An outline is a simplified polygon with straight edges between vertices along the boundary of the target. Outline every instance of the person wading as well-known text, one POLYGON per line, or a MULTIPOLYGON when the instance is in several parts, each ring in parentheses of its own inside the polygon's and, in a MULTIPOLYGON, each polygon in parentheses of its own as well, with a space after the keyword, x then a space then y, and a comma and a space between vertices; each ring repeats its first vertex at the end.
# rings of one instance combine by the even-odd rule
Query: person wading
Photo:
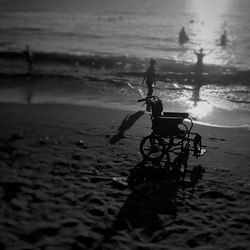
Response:
MULTIPOLYGON (((153 59, 151 59, 149 63, 149 66, 146 71, 144 75, 144 77, 142 81, 142 87, 145 81, 146 81, 147 89, 148 87, 147 97, 152 96, 153 92, 153 87, 156 83, 155 78, 155 67, 156 61, 153 59)), ((146 111, 150 111, 150 107, 147 103, 147 106, 146 111)))

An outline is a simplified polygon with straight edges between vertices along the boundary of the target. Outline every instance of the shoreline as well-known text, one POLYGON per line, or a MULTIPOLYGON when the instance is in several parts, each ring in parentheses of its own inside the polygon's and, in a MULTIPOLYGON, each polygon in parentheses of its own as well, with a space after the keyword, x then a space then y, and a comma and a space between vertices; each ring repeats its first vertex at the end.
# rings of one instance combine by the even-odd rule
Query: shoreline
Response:
MULTIPOLYGON (((104 106, 108 108, 117 108, 123 110, 137 111, 145 108, 136 101, 146 95, 146 88, 142 88, 139 83, 139 78, 130 78, 106 76, 102 74, 96 77, 87 70, 84 76, 76 75, 78 74, 66 75, 37 74, 31 75, 24 74, 18 75, 0 76, 2 80, 0 98, 0 103, 40 104, 55 103, 72 105, 104 106)), ((223 107, 218 106, 221 100, 216 96, 218 104, 213 104, 212 96, 208 97, 209 99, 200 101, 192 98, 197 94, 197 90, 188 88, 189 85, 182 83, 176 85, 176 83, 167 83, 159 82, 154 94, 159 96, 163 101, 164 111, 181 112, 188 112, 195 122, 215 126, 231 127, 232 126, 249 128, 250 124, 248 107, 248 103, 243 103, 236 104, 224 99, 223 107), (227 105, 232 105, 228 107, 234 110, 229 111, 227 105), (182 98, 181 102, 178 98, 182 98)), ((216 86, 212 87, 208 85, 204 85, 198 94, 205 95, 207 90, 208 92, 216 91, 216 86)), ((244 91, 244 96, 240 98, 246 98, 247 93, 247 89, 239 87, 233 91, 235 96, 239 92, 244 91)))
MULTIPOLYGON (((127 107, 118 106, 114 107, 114 105, 110 104, 104 104, 99 102, 95 100, 90 100, 89 103, 78 103, 57 102, 44 102, 38 103, 40 102, 34 103, 29 103, 9 102, 1 102, 0 100, 0 105, 7 105, 5 106, 12 105, 19 105, 23 106, 27 105, 40 106, 69 106, 83 108, 84 110, 84 107, 91 108, 100 109, 113 110, 117 112, 121 112, 123 113, 127 112, 130 113, 145 110, 142 108, 137 109, 134 107, 130 109, 127 107)), ((250 131, 250 124, 234 125, 222 125, 213 123, 205 122, 194 119, 191 117, 192 120, 194 125, 209 127, 215 128, 230 129, 240 129, 248 131, 250 131)), ((150 117, 150 113, 147 113, 148 117, 150 117)), ((188 114, 188 111, 184 111, 182 112, 187 112, 188 114)))
MULTIPOLYGON (((24 73, 13 75, 0 74, 1 84, 0 102, 31 103, 31 104, 44 103, 61 103, 97 106, 116 107, 119 109, 135 111, 140 110, 141 106, 136 101, 142 98, 146 95, 147 88, 141 86, 141 72, 137 74, 120 75, 105 69, 100 72, 96 69, 85 67, 71 65, 72 68, 65 66, 57 68, 56 65, 50 65, 42 70, 39 65, 35 65, 34 74, 29 75, 24 73)), ((180 78, 167 79, 164 81, 158 81, 157 86, 154 91, 154 95, 159 96, 163 103, 164 111, 177 112, 188 112, 193 119, 199 122, 214 126, 232 127, 250 127, 250 114, 249 99, 248 95, 249 89, 248 85, 242 85, 238 83, 234 85, 204 84, 196 87, 195 82, 191 83, 184 76, 180 78)))

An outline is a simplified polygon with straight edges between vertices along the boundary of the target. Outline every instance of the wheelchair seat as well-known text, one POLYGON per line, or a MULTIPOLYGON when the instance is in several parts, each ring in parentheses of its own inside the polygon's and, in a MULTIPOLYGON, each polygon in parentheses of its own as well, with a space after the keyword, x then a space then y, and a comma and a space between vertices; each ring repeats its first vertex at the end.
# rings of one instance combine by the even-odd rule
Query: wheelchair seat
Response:
POLYGON ((179 125, 182 124, 183 120, 183 118, 181 117, 170 117, 158 116, 152 120, 152 128, 154 132, 163 137, 178 136, 182 136, 186 134, 186 131, 179 128, 179 125))
POLYGON ((189 117, 189 114, 185 112, 163 112, 163 107, 162 103, 160 99, 153 101, 151 104, 152 117, 157 117, 161 116, 166 117, 171 117, 182 118, 184 119, 189 117))

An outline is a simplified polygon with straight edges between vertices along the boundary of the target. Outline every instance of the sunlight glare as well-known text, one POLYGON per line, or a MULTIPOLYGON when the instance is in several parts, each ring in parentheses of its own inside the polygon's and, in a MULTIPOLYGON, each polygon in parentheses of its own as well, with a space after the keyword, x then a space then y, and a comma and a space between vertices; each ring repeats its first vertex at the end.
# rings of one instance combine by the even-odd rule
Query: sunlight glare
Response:
POLYGON ((218 30, 218 27, 225 26, 222 28, 225 28, 226 23, 224 22, 222 17, 223 15, 226 11, 231 0, 192 0, 192 5, 194 9, 194 11, 198 19, 199 24, 197 28, 197 37, 200 41, 200 46, 202 46, 208 42, 210 41, 214 41, 214 39, 218 37, 216 37, 216 30, 218 30))
POLYGON ((199 119, 205 118, 207 116, 211 113, 213 108, 209 103, 205 102, 198 102, 197 105, 195 105, 190 109, 188 111, 191 115, 191 116, 196 118, 199 119))

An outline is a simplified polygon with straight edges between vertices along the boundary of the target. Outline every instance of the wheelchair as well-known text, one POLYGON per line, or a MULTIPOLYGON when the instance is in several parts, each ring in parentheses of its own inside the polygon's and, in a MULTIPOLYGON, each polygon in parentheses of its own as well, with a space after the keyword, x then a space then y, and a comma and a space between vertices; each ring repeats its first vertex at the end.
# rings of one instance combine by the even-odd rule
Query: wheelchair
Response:
POLYGON ((197 183, 205 171, 202 166, 196 166, 191 170, 188 169, 188 160, 191 155, 197 158, 202 156, 206 151, 205 147, 202 143, 202 137, 197 133, 192 132, 193 122, 188 113, 182 112, 163 112, 163 106, 161 100, 156 96, 151 96, 137 101, 140 102, 145 102, 151 108, 150 114, 152 126, 152 130, 151 134, 143 138, 140 143, 140 150, 143 160, 141 165, 145 166, 150 165, 162 170, 160 171, 169 177, 168 178, 178 181, 184 179, 187 173, 190 173, 190 179, 192 183, 197 183))

